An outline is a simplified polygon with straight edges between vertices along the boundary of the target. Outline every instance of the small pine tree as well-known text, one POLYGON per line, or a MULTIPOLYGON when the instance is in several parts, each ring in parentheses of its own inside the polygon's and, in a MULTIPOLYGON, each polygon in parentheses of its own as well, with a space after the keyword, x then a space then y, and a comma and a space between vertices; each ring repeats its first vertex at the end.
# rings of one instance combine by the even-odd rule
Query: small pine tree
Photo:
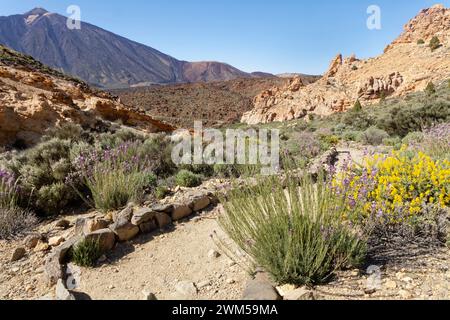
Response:
POLYGON ((433 82, 429 82, 426 88, 425 89, 425 94, 426 92, 427 96, 431 96, 435 94, 436 93, 436 89, 434 84, 433 82))
POLYGON ((387 96, 385 92, 383 92, 385 91, 381 92, 380 97, 380 103, 384 103, 386 100, 386 96, 387 96))
POLYGON ((362 111, 362 106, 359 100, 360 99, 358 99, 355 104, 353 108, 353 111, 358 112, 362 111))
POLYGON ((431 40, 429 45, 432 51, 434 51, 440 47, 441 45, 439 38, 436 36, 434 36, 431 40))

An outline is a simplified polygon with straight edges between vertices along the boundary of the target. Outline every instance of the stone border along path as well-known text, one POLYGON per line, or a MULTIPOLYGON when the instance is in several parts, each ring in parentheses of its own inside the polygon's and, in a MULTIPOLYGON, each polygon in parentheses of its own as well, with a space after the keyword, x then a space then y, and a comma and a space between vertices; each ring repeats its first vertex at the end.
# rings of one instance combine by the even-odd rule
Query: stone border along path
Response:
MULTIPOLYGON (((164 202, 147 206, 137 206, 131 202, 124 210, 108 214, 104 217, 86 218, 80 218, 75 221, 74 234, 65 241, 60 237, 52 240, 58 244, 46 258, 44 266, 44 275, 46 283, 50 287, 56 285, 56 298, 63 300, 75 300, 75 296, 67 290, 66 281, 68 274, 67 266, 68 254, 72 248, 85 240, 98 241, 103 254, 113 250, 117 242, 127 242, 142 234, 148 234, 156 230, 164 230, 175 221, 179 221, 203 210, 211 205, 217 205, 219 201, 212 191, 193 189, 183 195, 182 199, 178 199, 172 203, 164 202)), ((249 286, 253 286, 265 288, 256 290, 246 289, 244 293, 244 299, 254 300, 264 299, 264 293, 270 293, 267 276, 257 276, 254 281, 249 281, 249 286)), ((333 148, 317 159, 311 167, 310 172, 315 177, 321 168, 333 165, 338 161, 338 152, 333 148)), ((219 186, 225 190, 232 185, 227 181, 219 186)), ((276 296, 271 295, 271 299, 276 296)))
MULTIPOLYGON (((77 293, 68 291, 64 283, 64 258, 69 248, 85 237, 98 240, 106 251, 116 248, 108 257, 106 263, 95 269, 83 269, 82 284, 80 288, 97 299, 135 299, 143 294, 145 300, 164 299, 230 299, 261 300, 362 299, 411 299, 415 297, 426 298, 449 299, 450 277, 448 266, 448 250, 443 250, 440 256, 434 254, 422 257, 420 266, 414 258, 411 266, 386 264, 382 269, 382 280, 380 289, 368 291, 366 287, 370 277, 359 270, 340 271, 334 283, 312 289, 288 285, 276 287, 263 270, 259 270, 254 278, 248 279, 248 275, 231 261, 220 258, 220 253, 211 249, 214 245, 208 236, 218 226, 214 214, 206 213, 186 223, 179 220, 208 207, 218 214, 217 199, 212 192, 204 190, 189 190, 181 201, 178 193, 171 199, 166 199, 164 203, 140 208, 131 204, 123 210, 102 218, 78 219, 75 224, 75 235, 55 249, 47 259, 45 268, 50 283, 56 283, 56 294, 58 299, 74 300, 77 293), (143 236, 129 244, 124 241, 169 225, 176 220, 176 232, 165 234, 153 233, 147 237, 143 236), (437 279, 441 283, 438 285, 429 283, 437 279), (131 246, 135 251, 127 251, 131 246), (141 286, 145 289, 139 292, 141 286)), ((334 165, 339 169, 342 162, 360 160, 364 156, 364 151, 354 148, 331 150, 316 160, 310 171, 314 176, 316 168, 334 165)), ((230 185, 229 181, 221 181, 216 184, 209 181, 215 187, 206 189, 225 189, 230 185)))
MULTIPOLYGON (((146 202, 143 206, 131 205, 121 211, 104 215, 94 211, 39 226, 40 230, 29 235, 16 247, 16 241, 0 243, 0 247, 9 257, 2 255, 0 261, 5 267, 0 274, 0 282, 7 281, 0 291, 3 298, 54 299, 56 286, 57 299, 69 300, 88 298, 81 292, 86 292, 95 299, 140 299, 145 290, 145 299, 201 299, 218 300, 241 299, 243 292, 245 299, 294 299, 407 299, 413 298, 450 299, 450 249, 442 249, 440 253, 427 253, 412 257, 406 265, 403 258, 400 264, 388 263, 382 266, 382 288, 374 293, 367 291, 366 284, 370 276, 358 269, 338 273, 335 281, 327 285, 317 287, 312 290, 290 286, 275 287, 264 273, 260 272, 252 279, 248 280, 248 274, 239 266, 217 251, 216 243, 208 236, 215 230, 222 239, 228 239, 217 223, 221 205, 215 206, 217 199, 213 194, 226 193, 232 186, 229 180, 207 180, 201 187, 193 189, 176 188, 173 196, 165 199, 157 205, 146 202), (101 258, 95 269, 79 268, 65 262, 68 249, 87 236, 100 240, 105 249, 114 248, 101 258), (186 214, 195 207, 193 200, 206 194, 212 203, 195 218, 172 221, 165 229, 158 231, 162 216, 171 222, 173 212, 186 214), (64 280, 70 273, 81 271, 81 286, 73 291, 67 290, 64 280), (140 236, 129 242, 116 241, 120 237, 112 229, 117 228, 122 237, 135 233, 138 227, 140 236), (44 274, 44 260, 47 256, 45 267, 46 281, 53 286, 49 287, 40 279, 44 274), (146 234, 156 225, 156 231, 146 234), (181 296, 172 296, 181 292, 181 296)), ((326 167, 338 159, 337 167, 351 155, 351 161, 366 154, 363 149, 352 146, 328 152, 315 163, 326 167)))
POLYGON ((174 221, 178 221, 187 217, 206 208, 212 204, 218 204, 218 199, 210 192, 195 191, 185 195, 185 199, 172 204, 157 204, 147 207, 140 207, 131 203, 123 210, 102 218, 85 219, 80 217, 75 223, 75 235, 57 247, 56 246, 46 259, 44 267, 44 273, 47 285, 51 286, 56 285, 56 293, 58 299, 69 300, 74 300, 74 296, 65 291, 65 288, 67 255, 71 249, 84 240, 91 240, 99 242, 100 249, 103 254, 109 252, 115 247, 116 241, 120 242, 124 242, 132 240, 140 234, 148 234, 158 229, 163 230, 167 228, 174 221))

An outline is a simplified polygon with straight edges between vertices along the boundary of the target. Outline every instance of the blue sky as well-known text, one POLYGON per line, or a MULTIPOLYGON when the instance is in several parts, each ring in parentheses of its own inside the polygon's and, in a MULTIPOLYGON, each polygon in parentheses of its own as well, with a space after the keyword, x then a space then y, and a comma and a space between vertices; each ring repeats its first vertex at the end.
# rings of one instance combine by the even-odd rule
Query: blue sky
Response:
POLYGON ((331 59, 338 53, 349 55, 354 53, 359 57, 369 57, 379 55, 388 43, 397 37, 408 20, 413 17, 423 8, 429 7, 438 2, 450 7, 450 0, 311 0, 169 0, 113 0, 0 0, 0 16, 23 13, 35 7, 43 7, 49 11, 67 15, 66 10, 68 6, 74 4, 80 6, 83 20, 133 40, 150 46, 181 60, 195 61, 210 60, 226 62, 245 71, 263 71, 275 73, 298 72, 313 74, 321 74, 326 70, 331 59), (382 30, 369 30, 366 26, 368 6, 374 4, 381 8, 382 30))

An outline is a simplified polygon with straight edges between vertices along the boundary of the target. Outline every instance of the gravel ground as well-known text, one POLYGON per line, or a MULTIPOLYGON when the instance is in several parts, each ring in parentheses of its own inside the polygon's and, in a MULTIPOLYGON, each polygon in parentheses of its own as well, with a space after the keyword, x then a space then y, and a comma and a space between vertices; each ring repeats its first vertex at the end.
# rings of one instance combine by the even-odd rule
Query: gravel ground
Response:
POLYGON ((198 300, 239 299, 242 295, 244 285, 248 274, 224 255, 216 256, 220 251, 210 235, 216 230, 220 237, 224 237, 217 223, 216 217, 217 209, 212 212, 196 217, 187 222, 176 225, 172 232, 162 234, 158 233, 141 237, 133 242, 121 244, 101 267, 94 269, 82 269, 79 290, 87 294, 94 299, 141 299, 145 290, 154 294, 159 299, 194 299, 198 300), (186 283, 190 285, 191 290, 182 289, 186 283))
MULTIPOLYGON (((230 242, 217 224, 217 218, 221 206, 177 224, 167 233, 158 232, 142 236, 130 242, 120 244, 94 269, 75 268, 82 273, 77 277, 78 283, 77 291, 92 299, 143 299, 145 293, 153 293, 157 299, 230 300, 241 299, 248 276, 244 269, 220 252, 211 236, 215 231, 220 239, 230 242)), ((329 284, 314 288, 315 299, 335 300, 392 299, 450 299, 450 250, 446 248, 438 249, 411 244, 402 246, 379 248, 372 257, 371 263, 363 270, 352 270, 337 273, 335 278, 329 284)), ((49 250, 37 252, 28 249, 23 258, 15 262, 10 261, 15 249, 23 246, 21 239, 13 241, 0 241, 0 299, 37 299, 54 294, 54 288, 48 288, 43 282, 43 264, 49 250)), ((64 235, 72 230, 63 231, 56 229, 54 221, 41 224, 36 230, 48 238, 55 235, 64 235)), ((363 151, 353 148, 341 148, 340 164, 348 153, 354 162, 363 159, 363 151)), ((78 216, 65 217, 73 223, 78 216)))

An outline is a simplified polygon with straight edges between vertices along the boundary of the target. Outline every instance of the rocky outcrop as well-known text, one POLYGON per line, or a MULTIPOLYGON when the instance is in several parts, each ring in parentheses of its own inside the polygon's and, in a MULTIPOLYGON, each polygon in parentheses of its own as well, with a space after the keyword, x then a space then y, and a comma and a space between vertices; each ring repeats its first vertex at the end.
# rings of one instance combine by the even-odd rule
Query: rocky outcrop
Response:
POLYGON ((332 61, 328 70, 320 80, 294 90, 288 86, 275 88, 263 92, 254 98, 253 104, 254 108, 243 115, 241 121, 250 124, 264 123, 305 118, 310 114, 326 116, 336 112, 343 112, 353 107, 358 98, 364 107, 379 102, 380 98, 404 96, 409 93, 423 90, 429 82, 439 83, 448 79, 450 75, 450 10, 439 5, 428 9, 423 10, 405 26, 405 30, 399 38, 389 45, 384 54, 377 57, 365 60, 357 59, 354 55, 344 59, 340 53, 332 61), (427 45, 433 36, 437 36, 442 44, 440 48, 434 51, 427 45), (419 44, 417 40, 424 40, 425 44, 419 44))
POLYGON ((328 70, 325 75, 325 77, 332 77, 336 74, 343 63, 343 58, 342 54, 338 54, 332 61, 328 70))
POLYGON ((430 8, 424 9, 414 18, 407 23, 404 27, 404 32, 399 37, 386 47, 385 52, 387 52, 400 44, 416 44, 420 39, 427 43, 435 36, 439 38, 441 42, 443 41, 448 44, 450 39, 448 31, 450 24, 450 15, 445 7, 441 4, 436 4, 430 8))
POLYGON ((27 145, 35 144, 47 129, 69 122, 79 124, 86 128, 95 129, 99 124, 99 119, 103 121, 113 121, 120 120, 124 125, 131 126, 146 132, 167 132, 174 131, 174 127, 156 120, 142 112, 124 105, 116 98, 108 94, 100 92, 94 92, 87 85, 47 68, 28 57, 23 56, 0 45, 0 145, 19 143, 27 145))
POLYGON ((396 92, 396 91, 403 83, 403 78, 401 74, 397 72, 395 72, 386 77, 382 77, 378 78, 371 77, 362 85, 358 91, 359 97, 360 99, 367 100, 377 99, 382 97, 386 97, 396 92))

